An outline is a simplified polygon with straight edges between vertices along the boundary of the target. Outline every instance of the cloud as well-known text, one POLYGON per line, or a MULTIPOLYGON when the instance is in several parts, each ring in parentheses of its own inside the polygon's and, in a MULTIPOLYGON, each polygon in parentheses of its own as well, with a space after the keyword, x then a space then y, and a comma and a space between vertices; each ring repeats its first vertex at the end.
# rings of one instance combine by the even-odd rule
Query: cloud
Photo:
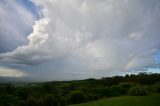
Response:
POLYGON ((144 54, 155 49, 158 50, 160 49, 159 34, 160 32, 159 27, 160 25, 159 20, 160 16, 159 12, 160 8, 160 2, 154 1, 143 1, 136 0, 132 1, 124 0, 119 1, 113 0, 103 0, 99 1, 95 0, 51 0, 33 0, 34 4, 43 6, 42 12, 44 17, 37 21, 33 27, 33 32, 27 37, 29 41, 28 45, 18 47, 17 49, 11 52, 0 54, 0 62, 6 63, 22 64, 29 65, 27 66, 34 65, 30 70, 36 70, 37 64, 42 69, 48 65, 45 64, 53 64, 47 68, 48 72, 53 71, 53 76, 56 72, 60 77, 62 72, 69 73, 75 73, 85 75, 88 77, 91 76, 97 76, 104 74, 108 74, 114 72, 121 72, 139 68, 149 67, 150 65, 153 66, 155 60, 153 58, 157 51, 148 54, 144 54), (58 67, 55 66, 59 63, 62 65, 58 67), (55 70, 59 70, 58 72, 55 70))
POLYGON ((23 45, 28 43, 28 39, 27 41, 26 37, 30 32, 31 34, 33 23, 34 25, 34 21, 38 19, 31 11, 26 8, 25 7, 25 6, 20 3, 20 0, 11 1, 9 0, 2 0, 0 3, 0 17, 1 15, 0 22, 1 23, 0 30, 0 53, 14 50, 16 48, 20 45, 23 45))
POLYGON ((142 38, 143 34, 143 33, 134 32, 130 34, 129 33, 129 38, 134 40, 138 40, 142 38))
POLYGON ((154 66, 156 63, 155 58, 154 60, 154 55, 158 52, 156 51, 158 50, 154 49, 148 52, 146 52, 137 56, 130 60, 130 63, 129 61, 125 68, 125 70, 131 69, 134 70, 140 69, 141 71, 141 69, 154 66))
POLYGON ((22 72, 19 70, 11 68, 1 67, 0 68, 0 77, 23 77, 28 75, 26 73, 22 72))

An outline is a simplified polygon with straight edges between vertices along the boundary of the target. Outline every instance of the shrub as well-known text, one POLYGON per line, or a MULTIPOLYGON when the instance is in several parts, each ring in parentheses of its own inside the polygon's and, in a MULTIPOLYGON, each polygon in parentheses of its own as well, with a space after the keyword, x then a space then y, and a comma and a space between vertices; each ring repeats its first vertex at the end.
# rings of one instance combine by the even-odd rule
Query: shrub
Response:
POLYGON ((52 96, 51 95, 47 95, 44 100, 44 104, 47 106, 52 106, 56 105, 54 100, 52 96))
POLYGON ((154 86, 148 87, 151 88, 149 89, 150 91, 152 90, 153 93, 160 93, 160 84, 155 84, 155 85, 153 85, 154 86), (150 90, 150 89, 152 89, 150 90))
POLYGON ((85 102, 88 101, 98 100, 99 99, 99 95, 96 93, 92 93, 94 92, 90 93, 85 93, 85 102))
POLYGON ((99 88, 99 92, 98 92, 100 97, 111 97, 112 95, 112 88, 110 87, 103 87, 105 88, 101 87, 103 88, 99 88))
POLYGON ((65 106, 65 101, 61 98, 59 96, 53 95, 47 95, 44 100, 44 105, 47 106, 65 106))
POLYGON ((122 95, 123 91, 124 92, 122 88, 119 86, 112 86, 111 89, 112 96, 118 96, 122 95))
POLYGON ((128 90, 132 87, 132 83, 120 83, 118 86, 119 90, 117 91, 119 91, 119 95, 123 95, 127 94, 128 90))
MULTIPOLYGON (((20 100, 17 105, 18 106, 27 106, 26 101, 24 100, 20 100)), ((0 104, 0 106, 1 106, 1 105, 0 104)))
POLYGON ((37 106, 37 103, 36 98, 32 97, 30 97, 29 99, 28 97, 27 104, 29 106, 37 106))
POLYGON ((155 84, 156 92, 159 93, 160 93, 160 83, 156 83, 158 84, 155 84))
POLYGON ((148 90, 144 87, 140 86, 135 86, 136 87, 132 87, 130 90, 129 88, 128 94, 134 96, 143 96, 148 94, 148 90))
POLYGON ((83 92, 79 91, 74 91, 72 92, 71 92, 70 96, 69 94, 68 102, 72 104, 75 104, 84 102, 84 96, 83 92))
POLYGON ((116 86, 105 87, 99 88, 99 93, 100 97, 105 97, 118 96, 127 94, 128 90, 129 90, 130 86, 125 84, 121 84, 116 86))

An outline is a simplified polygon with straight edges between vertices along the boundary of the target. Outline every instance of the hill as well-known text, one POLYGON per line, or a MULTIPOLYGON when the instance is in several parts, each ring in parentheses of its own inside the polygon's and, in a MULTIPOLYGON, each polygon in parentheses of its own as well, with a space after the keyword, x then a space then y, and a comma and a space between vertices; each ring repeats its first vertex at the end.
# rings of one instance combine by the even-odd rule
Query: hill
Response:
POLYGON ((74 105, 69 105, 72 106, 160 106, 160 94, 151 94, 153 95, 145 96, 129 96, 115 97, 107 99, 104 99, 93 102, 86 103, 74 105))
MULTIPOLYGON (((103 98, 110 98, 114 97, 128 96, 128 101, 133 100, 135 99, 129 96, 139 96, 139 97, 136 98, 141 98, 140 96, 145 97, 149 97, 146 95, 156 94, 160 93, 160 74, 153 74, 141 73, 137 75, 116 76, 112 77, 107 77, 99 79, 91 79, 72 81, 52 81, 48 82, 16 83, 1 83, 0 86, 0 106, 53 106, 63 106, 82 103, 85 103, 93 101, 100 100, 103 98)), ((152 102, 155 98, 149 98, 152 102)), ((147 98, 146 101, 148 100, 147 98)), ((123 97, 122 98, 123 101, 123 97)))

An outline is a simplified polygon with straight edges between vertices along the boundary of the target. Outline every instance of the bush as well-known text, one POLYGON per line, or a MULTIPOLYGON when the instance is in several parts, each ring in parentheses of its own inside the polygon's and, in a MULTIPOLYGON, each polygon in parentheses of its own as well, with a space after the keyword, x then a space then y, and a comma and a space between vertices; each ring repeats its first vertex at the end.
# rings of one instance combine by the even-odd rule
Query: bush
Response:
POLYGON ((29 106, 37 106, 37 103, 36 98, 32 97, 30 97, 29 99, 28 97, 27 104, 29 106))
POLYGON ((111 87, 105 87, 103 88, 99 88, 99 92, 98 92, 100 97, 111 97, 112 95, 112 91, 111 87))
POLYGON ((99 95, 95 93, 89 93, 84 95, 86 95, 86 101, 98 100, 99 99, 99 95))
POLYGON ((131 86, 131 84, 125 83, 121 83, 121 84, 114 86, 107 87, 103 87, 99 88, 99 92, 98 92, 100 97, 106 97, 117 96, 126 95, 131 86))
POLYGON ((61 98, 59 96, 51 95, 47 95, 44 100, 44 105, 47 106, 65 106, 65 101, 61 98))
POLYGON ((53 95, 47 95, 44 100, 44 104, 47 106, 55 106, 53 105, 57 106, 55 103, 55 101, 52 96, 53 95))
POLYGON ((160 83, 156 83, 158 84, 155 84, 156 92, 159 93, 160 93, 160 83))
MULTIPOLYGON (((27 106, 26 101, 25 100, 22 100, 18 101, 18 102, 17 106, 27 106)), ((1 106, 1 105, 0 104, 0 106, 1 106)))
POLYGON ((68 102, 72 104, 75 104, 84 102, 84 96, 83 92, 79 91, 74 91, 72 92, 71 92, 70 96, 69 94, 68 102))
POLYGON ((7 94, 4 94, 0 95, 0 106, 4 106, 2 105, 7 106, 16 106, 18 101, 19 101, 19 98, 15 96, 7 94))
POLYGON ((119 90, 119 95, 126 95, 128 91, 133 85, 132 83, 121 83, 118 85, 119 89, 118 92, 119 90))
POLYGON ((132 96, 144 96, 148 94, 148 90, 144 87, 140 86, 134 86, 136 87, 131 87, 133 88, 129 89, 128 94, 132 96))
POLYGON ((110 88, 112 89, 111 90, 112 96, 118 96, 122 95, 124 91, 123 90, 120 86, 114 86, 110 88))

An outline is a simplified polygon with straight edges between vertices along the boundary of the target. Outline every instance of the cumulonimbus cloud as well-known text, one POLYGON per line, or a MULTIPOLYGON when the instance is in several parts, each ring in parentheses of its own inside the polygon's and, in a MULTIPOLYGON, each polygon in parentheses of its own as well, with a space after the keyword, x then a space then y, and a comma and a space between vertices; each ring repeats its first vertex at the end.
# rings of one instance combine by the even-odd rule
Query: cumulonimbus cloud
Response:
MULTIPOLYGON (((32 27, 34 23, 34 21, 38 19, 40 14, 41 13, 34 14, 21 3, 22 1, 17 0, 13 1, 8 0, 4 0, 0 2, 0 17, 1 15, 0 22, 0 53, 3 53, 8 51, 12 51, 16 48, 21 45, 23 45, 28 43, 28 39, 27 41, 26 37, 32 30, 32 27)), ((31 5, 30 1, 28 4, 30 3, 31 5)))
MULTIPOLYGON (((151 2, 155 5, 150 5, 150 1, 143 1, 136 0, 132 1, 124 0, 119 1, 115 0, 103 0, 99 1, 95 0, 33 0, 34 4, 43 6, 42 12, 44 17, 37 21, 33 27, 33 32, 28 36, 29 44, 25 46, 20 46, 15 50, 8 53, 0 54, 0 62, 6 63, 27 64, 39 64, 49 60, 60 59, 67 57, 71 57, 70 60, 75 61, 74 60, 78 61, 77 67, 82 65, 84 70, 104 70, 128 70, 143 66, 145 67, 144 63, 148 66, 154 64, 154 60, 153 56, 158 52, 151 53, 153 54, 145 56, 139 54, 144 54, 145 52, 149 52, 155 49, 159 50, 159 46, 160 42, 156 39, 160 39, 158 26, 160 26, 159 20, 160 16, 159 12, 160 8, 160 2, 151 2), (137 65, 139 61, 137 58, 141 58, 139 66, 137 65), (148 61, 146 64, 146 60, 148 61), (139 57, 142 56, 143 58, 139 57)), ((71 64, 66 63, 68 67, 71 64)), ((64 68, 63 66, 60 68, 64 68)))

